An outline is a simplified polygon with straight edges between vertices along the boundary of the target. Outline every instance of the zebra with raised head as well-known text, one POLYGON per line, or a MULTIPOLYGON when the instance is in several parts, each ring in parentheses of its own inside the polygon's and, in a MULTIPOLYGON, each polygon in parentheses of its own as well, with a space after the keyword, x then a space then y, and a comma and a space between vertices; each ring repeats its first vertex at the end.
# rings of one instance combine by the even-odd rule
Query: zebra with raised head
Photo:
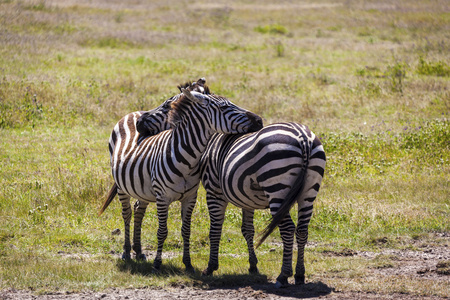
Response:
MULTIPOLYGON (((211 275, 218 267, 218 256, 220 239, 226 208, 229 202, 243 209, 242 232, 247 242, 249 254, 250 273, 258 272, 257 265, 258 261, 253 247, 254 231, 253 220, 254 210, 269 208, 273 217, 272 221, 264 232, 258 244, 262 243, 278 225, 283 243, 283 261, 281 271, 276 284, 279 287, 288 285, 288 278, 293 275, 292 262, 294 235, 296 235, 298 247, 298 255, 295 279, 295 284, 303 284, 305 280, 304 251, 308 236, 308 227, 312 214, 314 201, 318 193, 325 169, 326 159, 325 153, 320 141, 308 127, 295 123, 276 123, 265 127, 254 133, 238 135, 215 134, 209 142, 201 161, 202 182, 205 189, 211 224, 210 231, 210 258, 207 269, 203 271, 203 275, 211 275), (298 218, 296 227, 289 214, 290 208, 298 202, 298 218)), ((139 118, 139 122, 152 123, 152 114, 139 118)))
MULTIPOLYGON (((182 227, 182 235, 184 244, 183 261, 188 271, 193 271, 189 250, 190 226, 191 215, 195 205, 200 178, 199 161, 206 147, 208 141, 215 132, 227 133, 243 133, 258 130, 262 127, 262 122, 260 117, 231 103, 228 99, 220 96, 203 94, 189 89, 181 88, 182 93, 171 98, 155 110, 153 116, 166 115, 170 129, 139 140, 136 128, 136 114, 130 115, 118 123, 112 133, 110 140, 116 141, 110 145, 111 157, 111 167, 115 183, 99 213, 103 212, 117 193, 122 204, 122 214, 125 225, 124 259, 130 257, 131 247, 129 236, 129 227, 131 217, 130 196, 138 200, 134 213, 135 224, 133 242, 133 248, 138 258, 146 259, 142 254, 140 241, 141 225, 147 206, 151 202, 156 202, 159 224, 157 233, 158 245, 153 267, 158 270, 162 262, 162 253, 163 245, 168 233, 167 226, 168 209, 170 204, 177 200, 181 201, 182 227)), ((158 118, 153 118, 153 124, 160 124, 158 118)), ((150 130, 151 127, 142 126, 141 129, 150 130)), ((167 128, 164 124, 159 130, 167 128)))

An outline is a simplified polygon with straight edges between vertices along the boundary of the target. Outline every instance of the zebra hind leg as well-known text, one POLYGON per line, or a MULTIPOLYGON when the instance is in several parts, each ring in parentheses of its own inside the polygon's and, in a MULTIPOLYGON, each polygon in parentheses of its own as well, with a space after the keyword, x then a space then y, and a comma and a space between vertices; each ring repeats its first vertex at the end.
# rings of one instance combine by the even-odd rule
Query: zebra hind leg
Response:
POLYGON ((305 283, 305 275, 304 254, 304 249, 307 242, 308 236, 308 230, 298 230, 296 231, 296 235, 298 246, 298 256, 296 268, 295 280, 295 284, 297 285, 301 285, 305 283))
POLYGON ((126 194, 120 190, 118 190, 118 194, 122 207, 122 215, 124 222, 124 245, 123 247, 124 251, 122 255, 122 259, 125 260, 130 260, 131 258, 131 254, 130 231, 130 224, 132 215, 132 211, 130 203, 130 196, 126 194))
POLYGON ((246 240, 248 248, 249 256, 249 266, 250 264, 249 273, 252 274, 258 274, 259 272, 257 267, 258 261, 256 254, 254 250, 254 236, 255 232, 253 223, 254 211, 252 210, 248 210, 242 209, 243 216, 242 219, 242 225, 241 230, 243 235, 246 240))
POLYGON ((202 273, 202 276, 208 276, 212 275, 214 271, 218 270, 219 264, 219 254, 220 242, 223 224, 225 216, 226 206, 227 208, 227 202, 217 197, 211 197, 207 191, 207 203, 209 212, 210 220, 210 230, 209 234, 210 244, 210 255, 209 259, 208 266, 202 273))
POLYGON ((279 225, 280 234, 283 242, 283 260, 281 272, 279 276, 277 277, 277 281, 275 286, 278 288, 283 287, 287 287, 289 284, 287 279, 293 275, 292 264, 293 245, 294 241, 295 225, 288 213, 283 220, 279 225))
POLYGON ((142 222, 145 215, 146 209, 148 205, 148 202, 139 200, 135 202, 134 209, 134 227, 133 244, 132 249, 135 251, 136 255, 136 259, 144 261, 146 260, 146 256, 142 252, 141 240, 141 236, 142 222))
MULTIPOLYGON (((313 202, 317 194, 317 190, 311 189, 305 194, 309 197, 306 197, 301 201, 298 202, 298 216, 296 232, 296 237, 298 248, 297 261, 295 279, 295 284, 300 285, 305 283, 305 276, 304 253, 305 246, 308 238, 308 228, 310 220, 312 216, 313 210, 313 202)), ((317 184, 312 186, 318 186, 317 184)))

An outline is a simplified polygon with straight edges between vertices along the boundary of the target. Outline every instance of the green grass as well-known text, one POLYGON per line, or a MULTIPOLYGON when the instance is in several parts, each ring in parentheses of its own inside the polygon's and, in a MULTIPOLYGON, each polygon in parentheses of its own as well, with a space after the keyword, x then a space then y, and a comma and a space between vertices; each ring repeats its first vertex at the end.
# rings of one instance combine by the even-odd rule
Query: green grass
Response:
MULTIPOLYGON (((450 198, 449 189, 450 134, 449 121, 449 12, 445 10, 445 1, 396 1, 395 6, 376 2, 340 1, 333 3, 312 1, 300 4, 232 1, 226 5, 199 5, 179 6, 175 1, 117 6, 106 1, 73 5, 68 2, 20 1, 0 1, 0 222, 0 288, 30 289, 37 292, 99 290, 113 287, 180 286, 224 286, 274 281, 281 266, 281 240, 277 231, 257 250, 262 276, 255 278, 247 275, 246 244, 240 232, 241 212, 233 207, 228 208, 221 247, 220 268, 212 278, 184 275, 181 259, 182 244, 179 203, 172 204, 165 252, 171 255, 163 261, 163 272, 152 274, 151 263, 123 262, 118 258, 122 250, 123 236, 113 236, 110 231, 123 228, 119 202, 115 201, 102 217, 97 217, 97 212, 112 182, 107 144, 113 125, 130 111, 152 109, 177 92, 178 83, 205 77, 211 90, 262 116, 266 124, 281 121, 296 121, 307 125, 322 139, 327 155, 327 168, 310 227, 310 246, 306 252, 307 281, 321 281, 338 290, 442 296, 449 294, 444 279, 432 281, 401 276, 375 277, 371 270, 396 265, 394 260, 384 257, 373 260, 352 256, 328 256, 328 252, 416 248, 418 241, 442 247, 449 240, 438 236, 449 233, 450 198)), ((194 266, 200 271, 207 266, 209 221, 204 190, 200 189, 198 203, 193 217, 192 256, 194 266)), ((154 255, 156 247, 156 208, 150 204, 143 228, 143 247, 154 255)), ((256 231, 260 232, 270 218, 267 211, 258 211, 255 216, 256 231)))

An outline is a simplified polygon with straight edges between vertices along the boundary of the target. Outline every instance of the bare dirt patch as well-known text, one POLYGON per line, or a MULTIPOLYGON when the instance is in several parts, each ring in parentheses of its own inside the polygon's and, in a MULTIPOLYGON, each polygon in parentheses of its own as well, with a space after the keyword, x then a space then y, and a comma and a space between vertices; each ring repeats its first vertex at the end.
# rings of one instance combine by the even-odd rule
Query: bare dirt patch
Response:
POLYGON ((165 299, 169 300, 174 299, 221 299, 225 300, 246 299, 283 299, 287 300, 296 299, 314 298, 327 299, 431 299, 443 299, 445 298, 433 297, 414 296, 403 294, 395 294, 383 295, 370 293, 348 292, 335 292, 331 289, 322 283, 309 283, 303 286, 293 286, 283 289, 276 289, 271 285, 264 285, 250 286, 238 288, 220 289, 174 288, 162 289, 111 289, 101 292, 64 293, 41 295, 34 295, 30 292, 22 291, 8 290, 0 292, 0 299, 38 299, 43 300, 66 299, 72 300, 91 299, 165 299))
POLYGON ((418 251, 406 250, 384 250, 379 253, 367 252, 361 252, 357 254, 370 259, 375 259, 381 256, 392 262, 392 265, 381 266, 374 269, 374 272, 385 275, 405 275, 414 277, 418 277, 430 279, 448 278, 450 284, 450 278, 441 270, 445 268, 446 262, 450 261, 450 247, 428 247, 418 251))

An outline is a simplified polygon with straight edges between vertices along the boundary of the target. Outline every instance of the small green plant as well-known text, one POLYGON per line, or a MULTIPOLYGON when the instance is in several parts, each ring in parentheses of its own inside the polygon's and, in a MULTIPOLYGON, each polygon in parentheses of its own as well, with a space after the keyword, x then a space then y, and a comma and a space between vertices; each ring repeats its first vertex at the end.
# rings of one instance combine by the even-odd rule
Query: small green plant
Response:
POLYGON ((123 20, 124 16, 124 12, 120 11, 116 14, 115 13, 114 19, 116 23, 121 23, 123 20))
POLYGON ((43 206, 39 206, 33 209, 29 210, 29 212, 28 213, 32 221, 35 225, 38 224, 43 224, 45 221, 45 217, 48 210, 48 204, 44 204, 43 206))
POLYGON ((282 42, 281 43, 280 41, 275 44, 275 48, 277 56, 278 57, 284 57, 285 53, 285 48, 282 42))
POLYGON ((31 10, 38 11, 42 11, 46 9, 47 3, 46 5, 46 0, 41 0, 34 2, 34 1, 25 8, 27 8, 31 10))
POLYGON ((404 86, 404 80, 406 77, 406 73, 407 65, 404 63, 400 63, 400 62, 388 67, 386 73, 385 71, 385 75, 390 85, 392 91, 397 92, 403 94, 404 86))
POLYGON ((434 62, 428 62, 421 56, 419 59, 419 64, 417 67, 416 72, 421 75, 435 76, 446 77, 450 76, 450 68, 448 64, 442 61, 434 62))

